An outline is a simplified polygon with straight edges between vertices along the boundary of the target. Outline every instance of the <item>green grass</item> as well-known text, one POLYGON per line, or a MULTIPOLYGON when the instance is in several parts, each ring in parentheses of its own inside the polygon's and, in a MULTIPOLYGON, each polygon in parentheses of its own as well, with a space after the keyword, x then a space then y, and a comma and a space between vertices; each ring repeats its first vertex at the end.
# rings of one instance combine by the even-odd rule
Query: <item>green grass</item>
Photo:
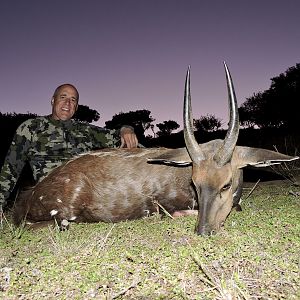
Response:
POLYGON ((259 184, 250 197, 242 203, 243 212, 233 211, 227 220, 225 226, 217 235, 209 237, 201 237, 194 234, 195 217, 184 217, 173 220, 167 217, 154 216, 140 220, 113 224, 71 224, 69 231, 61 232, 52 228, 45 228, 34 231, 15 229, 5 221, 0 236, 0 299, 7 299, 300 299, 299 261, 300 257, 300 199, 289 191, 299 192, 299 187, 292 187, 281 181, 271 185, 259 184))

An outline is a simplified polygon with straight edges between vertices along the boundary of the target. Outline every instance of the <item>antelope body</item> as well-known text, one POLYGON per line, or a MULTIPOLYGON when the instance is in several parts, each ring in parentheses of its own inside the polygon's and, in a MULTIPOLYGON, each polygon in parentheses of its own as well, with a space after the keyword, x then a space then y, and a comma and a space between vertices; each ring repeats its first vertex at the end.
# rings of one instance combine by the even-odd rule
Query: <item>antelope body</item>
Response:
POLYGON ((195 230, 199 234, 208 234, 219 229, 234 206, 238 205, 240 199, 242 187, 242 168, 248 165, 260 167, 298 159, 278 152, 256 148, 236 146, 239 128, 237 104, 232 81, 228 68, 225 63, 225 69, 228 88, 230 120, 228 130, 224 140, 215 140, 202 144, 197 143, 192 130, 192 122, 190 84, 190 71, 187 72, 184 101, 184 133, 186 148, 170 149, 163 148, 113 149, 104 149, 82 155, 70 161, 55 169, 31 190, 21 193, 14 211, 15 220, 18 225, 24 218, 31 222, 49 221, 55 219, 60 225, 66 221, 83 222, 116 222, 144 217, 156 212, 161 206, 171 214, 175 214, 179 211, 198 210, 198 217, 195 230))

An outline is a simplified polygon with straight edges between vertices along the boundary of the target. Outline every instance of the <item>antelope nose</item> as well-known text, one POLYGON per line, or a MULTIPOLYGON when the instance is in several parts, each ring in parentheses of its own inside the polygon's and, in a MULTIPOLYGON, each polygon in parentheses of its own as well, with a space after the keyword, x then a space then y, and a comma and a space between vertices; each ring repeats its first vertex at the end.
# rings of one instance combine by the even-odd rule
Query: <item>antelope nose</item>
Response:
POLYGON ((196 233, 197 235, 206 236, 210 236, 216 234, 216 231, 209 226, 210 225, 205 224, 205 225, 200 226, 197 228, 196 229, 196 233))

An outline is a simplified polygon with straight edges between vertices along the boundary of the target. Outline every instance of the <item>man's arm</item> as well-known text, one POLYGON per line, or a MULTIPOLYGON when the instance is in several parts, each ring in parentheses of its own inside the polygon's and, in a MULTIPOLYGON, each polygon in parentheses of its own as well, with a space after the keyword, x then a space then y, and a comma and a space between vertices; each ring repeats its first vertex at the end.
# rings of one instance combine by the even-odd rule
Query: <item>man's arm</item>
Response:
POLYGON ((28 131, 27 122, 26 121, 20 125, 17 130, 9 149, 5 159, 4 164, 1 170, 0 175, 0 207, 5 207, 7 199, 13 190, 18 179, 26 162, 28 149, 31 143, 29 136, 32 134, 28 131))
POLYGON ((129 126, 124 126, 119 130, 115 130, 113 129, 111 130, 103 128, 93 125, 89 125, 89 129, 91 134, 94 138, 94 144, 95 148, 102 148, 121 147, 134 148, 138 146, 138 141, 136 135, 135 135, 133 127, 129 126))

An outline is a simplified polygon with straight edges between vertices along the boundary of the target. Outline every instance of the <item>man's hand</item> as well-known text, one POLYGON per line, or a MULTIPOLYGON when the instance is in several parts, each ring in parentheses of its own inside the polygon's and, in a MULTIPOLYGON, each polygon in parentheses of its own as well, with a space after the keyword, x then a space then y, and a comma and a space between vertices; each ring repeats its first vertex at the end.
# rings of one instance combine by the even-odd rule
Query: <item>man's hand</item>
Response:
POLYGON ((138 145, 138 140, 135 133, 134 132, 133 128, 128 126, 123 126, 120 131, 121 139, 121 144, 120 148, 125 148, 123 147, 132 148, 136 148, 138 145))

